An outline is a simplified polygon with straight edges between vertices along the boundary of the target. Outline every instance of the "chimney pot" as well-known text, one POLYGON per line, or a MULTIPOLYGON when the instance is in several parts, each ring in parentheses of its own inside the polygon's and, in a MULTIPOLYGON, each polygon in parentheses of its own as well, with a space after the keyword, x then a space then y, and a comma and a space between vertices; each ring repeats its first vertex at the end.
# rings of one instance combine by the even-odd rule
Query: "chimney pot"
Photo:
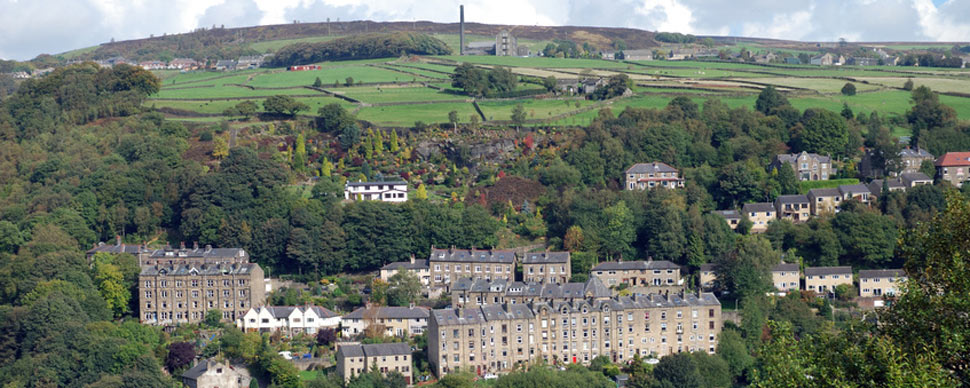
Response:
POLYGON ((196 241, 194 242, 193 243, 193 249, 197 250, 198 248, 198 242, 196 241))
POLYGON ((120 235, 116 235, 116 246, 120 246, 122 243, 122 239, 120 235))
POLYGON ((185 250, 186 248, 185 242, 183 241, 181 241, 180 244, 180 249, 185 250))

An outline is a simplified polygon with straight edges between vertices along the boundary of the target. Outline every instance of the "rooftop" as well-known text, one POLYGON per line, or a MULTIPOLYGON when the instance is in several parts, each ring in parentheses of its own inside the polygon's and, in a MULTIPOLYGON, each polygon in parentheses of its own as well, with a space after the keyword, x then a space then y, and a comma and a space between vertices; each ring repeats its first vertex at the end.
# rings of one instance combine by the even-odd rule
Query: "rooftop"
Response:
POLYGON ((893 278, 906 277, 906 273, 901 269, 878 269, 874 270, 859 270, 859 278, 893 278))
POLYGON ((423 307, 406 307, 389 306, 385 307, 362 307, 355 310, 342 318, 347 319, 364 319, 364 317, 378 319, 423 319, 428 318, 428 309, 423 307))
POLYGON ((651 163, 639 163, 635 164, 626 171, 627 174, 646 174, 666 172, 676 172, 678 170, 665 163, 659 162, 653 162, 651 163))
POLYGON ((168 265, 143 266, 139 276, 176 276, 199 275, 205 276, 224 275, 247 275, 260 267, 255 263, 235 263, 231 264, 225 263, 207 264, 198 265, 190 264, 168 265))
POLYGON ((393 262, 385 265, 380 269, 385 270, 408 269, 429 269, 428 260, 426 259, 417 259, 412 262, 409 261, 393 262))
POLYGON ((719 215, 727 219, 739 219, 741 218, 741 214, 736 210, 717 210, 710 212, 713 214, 719 215))
POLYGON ((774 266, 771 271, 774 272, 782 272, 799 271, 799 264, 793 263, 781 263, 774 266))
POLYGON ((970 152, 948 152, 938 158, 935 162, 935 166, 939 167, 962 166, 970 166, 970 152))
POLYGON ((560 263, 568 263, 570 258, 570 252, 566 251, 560 252, 551 252, 531 253, 527 253, 522 260, 522 264, 537 264, 560 263))
POLYGON ((848 266, 834 266, 832 267, 806 267, 803 273, 807 276, 813 276, 841 274, 852 274, 852 268, 848 266))
POLYGON ((803 203, 807 203, 810 201, 806 195, 781 195, 775 199, 776 201, 781 204, 803 203))
POLYGON ((338 345, 337 357, 373 357, 382 356, 407 355, 411 355, 411 349, 408 343, 400 343, 359 344, 345 345, 338 345))
POLYGON ((810 189, 808 192, 808 196, 813 198, 824 197, 833 197, 841 195, 840 191, 836 188, 818 188, 814 189, 810 189))
POLYGON ((780 162, 792 163, 796 162, 798 158, 802 156, 806 156, 813 159, 817 159, 821 163, 830 163, 831 159, 829 156, 824 156, 814 153, 808 153, 803 151, 802 153, 784 154, 780 154, 776 155, 776 159, 780 162))
POLYGON ((759 203, 748 203, 744 204, 742 208, 742 212, 746 214, 750 213, 773 212, 775 211, 774 205, 771 203, 761 202, 759 203))
POLYGON ((432 248, 429 261, 434 262, 469 262, 492 263, 505 263, 512 264, 515 260, 515 255, 514 251, 508 250, 491 250, 459 249, 452 248, 450 249, 440 249, 432 248))
POLYGON ((599 264, 592 269, 592 271, 615 270, 650 270, 673 269, 679 269, 681 267, 669 261, 663 260, 651 261, 631 261, 609 262, 604 262, 599 264))

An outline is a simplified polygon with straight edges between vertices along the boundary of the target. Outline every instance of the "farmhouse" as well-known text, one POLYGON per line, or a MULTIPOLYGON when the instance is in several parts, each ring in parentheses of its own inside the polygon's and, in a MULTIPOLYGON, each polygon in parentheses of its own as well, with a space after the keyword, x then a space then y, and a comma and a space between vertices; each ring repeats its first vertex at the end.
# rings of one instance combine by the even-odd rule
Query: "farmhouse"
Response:
POLYGON ((220 71, 230 71, 236 69, 237 64, 235 60, 219 60, 215 65, 215 70, 220 71))

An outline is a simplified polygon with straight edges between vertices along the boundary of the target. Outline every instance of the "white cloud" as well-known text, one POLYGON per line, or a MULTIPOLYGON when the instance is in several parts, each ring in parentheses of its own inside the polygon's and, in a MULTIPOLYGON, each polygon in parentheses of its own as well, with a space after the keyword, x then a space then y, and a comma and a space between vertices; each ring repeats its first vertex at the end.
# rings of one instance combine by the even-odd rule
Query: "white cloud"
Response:
POLYGON ((651 26, 647 27, 652 30, 663 31, 672 31, 684 33, 691 33, 695 32, 692 24, 693 18, 691 9, 677 0, 644 0, 643 4, 635 9, 635 13, 646 16, 651 26))
POLYGON ((919 24, 925 36, 935 41, 970 41, 970 23, 967 22, 970 15, 970 4, 966 1, 949 0, 938 8, 929 0, 913 0, 913 6, 918 14, 919 24))

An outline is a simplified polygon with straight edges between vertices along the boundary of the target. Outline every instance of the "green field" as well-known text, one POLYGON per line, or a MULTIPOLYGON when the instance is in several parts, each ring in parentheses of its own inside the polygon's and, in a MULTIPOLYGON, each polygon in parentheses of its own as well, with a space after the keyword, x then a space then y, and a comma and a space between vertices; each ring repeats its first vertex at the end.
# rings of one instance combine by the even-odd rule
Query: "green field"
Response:
POLYGON ((343 94, 347 96, 366 103, 414 102, 427 101, 460 100, 468 99, 467 96, 452 94, 439 91, 425 87, 403 87, 399 88, 395 87, 356 87, 352 88, 343 88, 335 89, 334 92, 343 94))
POLYGON ((348 66, 344 67, 335 67, 309 71, 282 71, 257 75, 245 84, 256 87, 281 87, 308 86, 313 84, 316 78, 320 78, 325 87, 331 86, 336 82, 342 86, 348 77, 353 78, 354 82, 373 83, 383 82, 387 83, 421 81, 426 80, 422 77, 413 76, 389 70, 368 66, 348 66))
POLYGON ((180 89, 163 89, 153 98, 166 99, 196 99, 205 98, 209 99, 224 98, 255 97, 266 97, 274 95, 302 95, 323 94, 320 92, 305 88, 299 88, 264 90, 257 89, 255 90, 249 88, 238 86, 226 85, 215 87, 203 87, 180 89))
MULTIPOLYGON (((664 108, 674 96, 687 96, 702 104, 708 99, 717 98, 732 108, 753 109, 758 90, 746 87, 769 84, 783 88, 807 89, 788 93, 788 99, 797 109, 822 108, 840 112, 845 103, 857 114, 879 113, 884 116, 902 116, 911 106, 910 93, 894 89, 911 77, 917 85, 925 85, 942 92, 964 92, 970 90, 970 71, 955 69, 880 67, 825 67, 798 65, 765 65, 692 61, 641 61, 633 62, 565 58, 473 56, 442 56, 401 61, 392 58, 321 63, 323 70, 291 72, 280 69, 260 69, 235 72, 155 72, 164 79, 161 92, 145 104, 217 115, 240 100, 223 100, 229 98, 243 98, 258 102, 271 95, 306 95, 318 93, 303 86, 311 85, 319 76, 325 88, 368 104, 407 103, 395 106, 363 106, 327 96, 297 98, 311 106, 310 115, 325 104, 335 102, 357 112, 360 119, 384 126, 411 126, 415 122, 446 123, 448 111, 456 110, 464 123, 476 112, 470 102, 448 102, 470 97, 415 85, 404 85, 416 81, 455 92, 448 78, 458 60, 488 66, 507 66, 520 76, 537 77, 552 75, 573 80, 586 70, 600 78, 623 72, 635 80, 634 95, 603 105, 616 114, 627 108, 664 108), (859 94, 849 97, 840 95, 847 78, 853 78, 859 94), (381 86, 357 86, 358 83, 401 84, 381 86), (354 78, 354 86, 344 87, 346 77, 354 78), (202 101, 179 101, 185 99, 202 99, 202 101), (232 84, 252 86, 254 90, 232 84)), ((520 103, 525 107, 528 120, 550 120, 559 115, 568 116, 556 119, 553 125, 583 125, 595 118, 599 109, 579 113, 574 100, 569 102, 528 96, 509 100, 480 100, 479 104, 488 120, 509 120, 513 106, 520 103)), ((941 101, 953 107, 961 119, 970 119, 970 98, 941 96, 941 101)), ((516 90, 541 90, 539 85, 520 82, 516 90)), ((908 135, 907 129, 896 127, 893 134, 908 135)), ((580 100, 580 107, 589 106, 593 101, 580 100)), ((310 41, 317 38, 306 38, 294 41, 310 41)), ((471 42, 482 37, 470 37, 471 42)))
MULTIPOLYGON (((226 109, 246 100, 218 100, 206 101, 152 100, 146 101, 146 106, 161 108, 165 107, 208 114, 220 114, 226 109)), ((352 109, 354 105, 346 101, 332 97, 323 96, 319 97, 313 97, 297 98, 297 100, 306 104, 311 108, 307 111, 302 114, 314 114, 322 106, 332 103, 337 103, 348 109, 352 109)), ((256 98, 247 100, 254 102, 262 108, 263 98, 256 98)))
POLYGON ((447 123, 449 111, 456 111, 461 122, 469 122, 471 115, 477 114, 471 103, 436 103, 432 104, 404 105, 361 108, 357 115, 359 119, 368 121, 374 124, 392 126, 412 126, 417 121, 422 121, 426 123, 447 123))
POLYGON ((583 107, 590 105, 595 102, 587 100, 553 100, 519 100, 487 102, 480 102, 479 105, 488 120, 510 120, 512 111, 516 105, 521 104, 525 110, 527 120, 536 120, 547 119, 554 116, 575 111, 583 107), (579 102, 579 107, 575 106, 579 102))

